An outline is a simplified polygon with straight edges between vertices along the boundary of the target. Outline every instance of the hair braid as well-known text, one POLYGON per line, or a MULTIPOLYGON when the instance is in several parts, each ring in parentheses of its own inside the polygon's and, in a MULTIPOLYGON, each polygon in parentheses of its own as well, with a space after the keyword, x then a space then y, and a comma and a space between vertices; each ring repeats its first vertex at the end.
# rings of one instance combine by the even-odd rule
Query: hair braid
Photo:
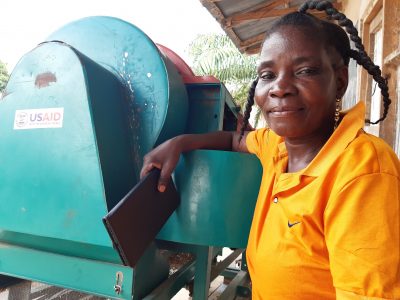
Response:
POLYGON ((337 11, 329 1, 307 1, 299 8, 299 12, 304 13, 309 9, 316 9, 321 11, 324 10, 327 14, 329 16, 335 20, 337 20, 339 25, 345 28, 358 51, 350 50, 349 57, 355 59, 357 63, 364 67, 377 83, 381 91, 384 103, 384 111, 382 115, 378 120, 374 121, 367 119, 366 122, 370 124, 377 124, 385 119, 388 113, 389 107, 391 103, 389 96, 387 81, 381 74, 381 70, 379 66, 375 65, 366 52, 361 39, 358 34, 358 32, 352 21, 347 18, 344 14, 337 11))
POLYGON ((249 89, 248 96, 246 102, 244 114, 243 118, 243 122, 242 126, 240 130, 239 143, 240 143, 246 129, 249 123, 250 114, 254 103, 254 99, 255 89, 258 82, 258 76, 252 83, 249 89))

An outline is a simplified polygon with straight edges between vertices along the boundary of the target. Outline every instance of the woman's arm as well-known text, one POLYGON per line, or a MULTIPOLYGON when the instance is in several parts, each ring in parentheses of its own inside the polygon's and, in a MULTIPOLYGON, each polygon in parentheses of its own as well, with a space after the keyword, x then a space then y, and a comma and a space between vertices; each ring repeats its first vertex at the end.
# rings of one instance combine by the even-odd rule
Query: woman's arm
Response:
POLYGON ((155 167, 161 170, 158 186, 159 191, 163 192, 179 160, 181 153, 198 149, 221 150, 243 152, 248 152, 245 141, 247 134, 246 132, 239 143, 239 133, 227 131, 219 131, 205 134, 186 134, 175 137, 159 145, 145 156, 140 176, 142 179, 149 171, 155 167))

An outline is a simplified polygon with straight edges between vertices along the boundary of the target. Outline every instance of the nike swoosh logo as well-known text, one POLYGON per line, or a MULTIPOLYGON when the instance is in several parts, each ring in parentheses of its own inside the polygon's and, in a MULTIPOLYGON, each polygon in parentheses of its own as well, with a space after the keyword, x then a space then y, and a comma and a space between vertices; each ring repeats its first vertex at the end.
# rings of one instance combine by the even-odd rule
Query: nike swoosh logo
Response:
POLYGON ((290 228, 295 225, 301 223, 300 221, 294 222, 295 223, 290 223, 289 219, 288 221, 288 227, 290 228))

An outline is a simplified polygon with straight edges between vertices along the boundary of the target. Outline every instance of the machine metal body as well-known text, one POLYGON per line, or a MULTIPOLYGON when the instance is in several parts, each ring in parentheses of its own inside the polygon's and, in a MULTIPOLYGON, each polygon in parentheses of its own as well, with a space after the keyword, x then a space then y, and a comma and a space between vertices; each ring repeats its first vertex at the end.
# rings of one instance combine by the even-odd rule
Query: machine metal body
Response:
POLYGON ((0 186, 0 274, 31 280, 116 299, 168 299, 195 276, 195 299, 205 299, 205 292, 212 277, 210 263, 221 247, 245 248, 261 175, 260 165, 254 156, 220 151, 194 151, 183 156, 174 175, 175 182, 181 195, 181 204, 158 235, 157 241, 149 247, 135 268, 123 265, 102 222, 102 217, 119 202, 138 180, 143 157, 149 150, 167 139, 182 133, 193 133, 236 129, 236 109, 223 84, 214 79, 197 78, 173 52, 162 46, 157 46, 138 27, 118 19, 107 17, 90 17, 68 24, 22 58, 12 73, 0 106, 0 160, 2 179, 0 186), (169 266, 159 251, 164 248, 176 251, 186 250, 195 253, 197 260, 170 277, 169 266))

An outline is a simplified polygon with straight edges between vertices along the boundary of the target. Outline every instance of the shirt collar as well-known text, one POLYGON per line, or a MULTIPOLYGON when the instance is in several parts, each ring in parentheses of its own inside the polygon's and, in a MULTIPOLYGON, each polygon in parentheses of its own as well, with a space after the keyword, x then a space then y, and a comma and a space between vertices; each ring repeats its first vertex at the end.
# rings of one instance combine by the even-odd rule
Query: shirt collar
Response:
MULTIPOLYGON (((350 142, 352 142, 357 135, 360 129, 364 128, 365 106, 364 101, 359 101, 354 107, 347 111, 342 112, 343 117, 339 125, 317 155, 306 168, 296 174, 317 177, 325 170, 332 165, 339 154, 347 147, 350 142)), ((281 169, 282 159, 287 156, 287 151, 283 139, 278 145, 278 152, 274 159, 276 171, 278 173, 284 172, 281 169), (276 162, 281 161, 281 165, 276 162)))
POLYGON ((365 109, 365 104, 363 101, 359 101, 354 107, 347 111, 343 112, 344 115, 339 125, 311 163, 305 168, 303 174, 310 176, 319 176, 325 170, 332 165, 338 156, 355 138, 360 130, 364 127, 365 109))

